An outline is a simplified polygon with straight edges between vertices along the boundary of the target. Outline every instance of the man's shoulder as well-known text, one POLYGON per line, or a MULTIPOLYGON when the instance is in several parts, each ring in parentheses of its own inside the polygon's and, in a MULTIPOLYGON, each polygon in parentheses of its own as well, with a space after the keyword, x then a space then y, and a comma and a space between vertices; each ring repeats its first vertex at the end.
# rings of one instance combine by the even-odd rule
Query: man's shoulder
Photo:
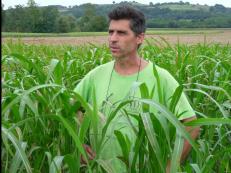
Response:
POLYGON ((112 61, 108 62, 104 64, 99 65, 97 68, 97 70, 111 70, 113 68, 114 62, 115 61, 112 61))
POLYGON ((113 67, 114 63, 113 61, 106 63, 98 66, 93 69, 90 71, 85 75, 84 76, 81 80, 80 83, 78 83, 77 87, 75 89, 76 92, 82 92, 79 90, 83 90, 84 87, 85 89, 90 87, 96 83, 103 80, 105 75, 105 74, 109 74, 113 67))
POLYGON ((103 72, 103 74, 107 73, 111 71, 113 67, 114 61, 109 61, 111 62, 108 62, 104 64, 102 64, 96 67, 89 72, 89 75, 93 76, 97 75, 101 75, 103 72))
MULTIPOLYGON (((157 65, 154 63, 153 64, 153 68, 155 68, 158 76, 159 76, 160 82, 164 85, 169 84, 167 85, 176 84, 177 82, 177 81, 175 77, 166 69, 162 67, 157 65)), ((156 77, 155 74, 154 76, 156 77)))
POLYGON ((162 78, 165 77, 163 78, 167 78, 171 76, 172 78, 172 76, 168 70, 164 68, 159 66, 159 65, 154 64, 156 63, 152 63, 153 67, 154 68, 155 68, 159 76, 162 78))

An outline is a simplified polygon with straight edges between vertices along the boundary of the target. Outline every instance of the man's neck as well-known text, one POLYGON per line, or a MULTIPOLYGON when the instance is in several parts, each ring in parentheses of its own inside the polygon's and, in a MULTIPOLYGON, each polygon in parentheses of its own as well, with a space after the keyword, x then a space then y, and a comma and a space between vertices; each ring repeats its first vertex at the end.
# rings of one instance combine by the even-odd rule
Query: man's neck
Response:
POLYGON ((129 75, 134 74, 136 73, 142 69, 147 65, 147 61, 144 60, 137 55, 133 56, 132 58, 132 56, 123 58, 116 58, 115 63, 115 67, 114 67, 116 72, 122 75, 129 75))

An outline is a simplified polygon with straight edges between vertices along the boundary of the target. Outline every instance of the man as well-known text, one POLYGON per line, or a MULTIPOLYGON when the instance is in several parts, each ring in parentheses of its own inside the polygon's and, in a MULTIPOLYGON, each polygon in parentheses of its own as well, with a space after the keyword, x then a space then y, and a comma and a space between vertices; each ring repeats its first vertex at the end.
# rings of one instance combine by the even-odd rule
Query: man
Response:
MULTIPOLYGON (((143 59, 139 56, 137 51, 141 44, 143 43, 145 34, 145 17, 140 11, 128 6, 118 6, 108 14, 109 20, 109 37, 108 39, 111 52, 115 60, 97 67, 87 74, 78 85, 75 90, 78 93, 87 101, 91 104, 92 102, 93 89, 95 92, 98 109, 107 117, 111 110, 122 101, 134 97, 139 99, 140 95, 139 90, 132 90, 134 83, 140 82, 145 83, 150 91, 155 87, 153 98, 154 100, 159 101, 158 92, 156 87, 157 83, 156 79, 153 74, 153 63, 143 59)), ((122 115, 118 115, 111 123, 107 133, 108 138, 102 152, 102 159, 110 160, 116 172, 124 172, 125 168, 118 159, 117 156, 121 155, 121 150, 117 141, 114 135, 114 130, 120 130, 129 137, 132 142, 135 138, 135 135, 126 118, 122 115)), ((157 66, 156 67, 160 80, 161 89, 164 93, 164 101, 168 107, 170 99, 178 85, 175 79, 165 70, 157 66)), ((196 118, 194 112, 188 102, 185 95, 183 93, 176 108, 176 112, 180 115, 179 120, 186 121, 190 121, 196 118)), ((182 155, 182 159, 184 159, 190 150, 190 146, 186 141, 185 144, 182 155)), ((126 106, 128 112, 140 112, 140 105, 133 107, 126 106)), ((192 137, 195 138, 198 134, 198 129, 190 131, 192 137)), ((137 122, 133 119, 132 120, 133 125, 137 127, 137 122)), ((166 170, 169 171, 170 161, 166 170)))

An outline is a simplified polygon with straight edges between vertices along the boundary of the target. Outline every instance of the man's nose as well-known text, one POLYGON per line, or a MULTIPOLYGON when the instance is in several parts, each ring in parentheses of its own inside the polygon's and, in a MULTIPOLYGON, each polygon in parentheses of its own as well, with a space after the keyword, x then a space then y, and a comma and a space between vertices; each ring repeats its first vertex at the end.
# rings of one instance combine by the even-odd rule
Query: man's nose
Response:
POLYGON ((109 40, 113 42, 118 41, 118 36, 116 32, 112 33, 109 37, 109 40))

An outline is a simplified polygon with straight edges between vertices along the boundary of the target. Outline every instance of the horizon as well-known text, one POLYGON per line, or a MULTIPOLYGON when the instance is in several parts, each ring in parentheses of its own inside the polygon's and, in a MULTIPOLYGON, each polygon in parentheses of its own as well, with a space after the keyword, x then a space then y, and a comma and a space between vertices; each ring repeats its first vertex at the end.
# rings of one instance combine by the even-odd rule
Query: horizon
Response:
MULTIPOLYGON (((66 7, 70 7, 82 5, 88 3, 100 5, 107 4, 113 4, 113 2, 118 3, 122 2, 120 1, 111 1, 107 0, 103 1, 105 3, 95 2, 97 0, 92 0, 90 3, 89 1, 83 2, 81 2, 86 0, 79 1, 79 3, 75 2, 71 1, 73 0, 56 0, 55 2, 53 1, 35 0, 35 3, 39 6, 59 5, 62 6, 66 7), (60 2, 65 2, 66 5, 64 5, 60 2)), ((231 8, 231 1, 229 2, 223 0, 218 3, 218 2, 211 0, 189 0, 187 1, 181 1, 184 2, 184 3, 189 2, 190 4, 197 5, 197 4, 202 5, 214 6, 214 5, 218 4, 222 5, 227 8, 231 8)), ((27 6, 27 4, 28 0, 3 0, 1 2, 3 6, 4 5, 3 9, 5 10, 10 8, 10 7, 14 8, 17 5, 21 5, 25 7, 27 6)), ((142 2, 139 2, 139 0, 135 1, 135 2, 147 5, 151 2, 154 4, 161 3, 179 3, 180 1, 181 0, 175 0, 169 1, 165 0, 161 0, 154 2, 146 0, 142 0, 142 2)), ((132 1, 127 1, 130 2, 134 2, 132 1)))

